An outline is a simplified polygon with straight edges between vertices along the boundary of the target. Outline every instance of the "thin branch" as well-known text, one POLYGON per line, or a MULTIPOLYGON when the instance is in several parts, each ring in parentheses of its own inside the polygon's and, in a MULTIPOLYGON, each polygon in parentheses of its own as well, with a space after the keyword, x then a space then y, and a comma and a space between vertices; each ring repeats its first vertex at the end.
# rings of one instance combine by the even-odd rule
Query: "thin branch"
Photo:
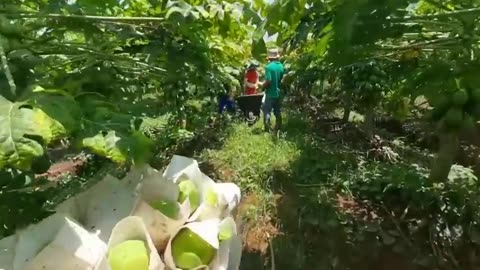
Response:
POLYGON ((156 66, 152 66, 148 64, 132 58, 127 57, 123 57, 116 55, 112 55, 101 52, 88 47, 79 45, 63 44, 52 44, 52 45, 65 48, 70 48, 76 50, 77 52, 90 53, 107 59, 123 61, 131 62, 143 67, 146 68, 157 71, 162 72, 166 72, 166 70, 162 68, 156 66))
POLYGON ((8 13, 9 16, 19 18, 37 18, 60 19, 77 19, 94 21, 113 22, 162 22, 166 20, 161 17, 123 17, 105 16, 83 15, 73 15, 55 14, 49 13, 51 14, 33 13, 8 13))
POLYGON ((470 9, 466 9, 449 12, 436 14, 426 15, 414 16, 396 17, 388 19, 390 21, 395 22, 399 22, 415 20, 428 20, 435 19, 448 18, 455 17, 468 14, 478 14, 480 17, 480 8, 472 8, 470 9))
POLYGON ((425 47, 429 45, 444 45, 449 44, 453 42, 456 43, 458 39, 454 38, 447 38, 443 39, 437 39, 423 42, 419 42, 411 44, 400 46, 392 46, 386 47, 388 46, 382 46, 381 49, 392 50, 403 50, 419 48, 425 47))
POLYGON ((2 68, 4 72, 6 77, 13 97, 15 98, 16 96, 16 86, 10 69, 8 63, 5 50, 2 44, 0 42, 0 56, 2 68))

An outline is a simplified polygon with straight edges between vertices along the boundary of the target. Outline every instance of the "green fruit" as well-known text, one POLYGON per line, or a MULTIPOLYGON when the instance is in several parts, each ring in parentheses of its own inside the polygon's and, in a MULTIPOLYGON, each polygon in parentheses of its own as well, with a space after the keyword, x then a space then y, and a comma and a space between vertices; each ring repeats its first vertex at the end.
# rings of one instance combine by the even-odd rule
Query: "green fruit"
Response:
POLYGON ((7 36, 21 36, 23 31, 23 27, 20 24, 12 23, 7 19, 1 19, 0 22, 0 33, 1 33, 7 36))
POLYGON ((471 98, 475 101, 473 102, 480 103, 480 89, 473 89, 471 92, 471 98))
POLYGON ((194 269, 196 268, 204 265, 202 261, 196 254, 188 252, 182 252, 178 257, 176 261, 177 262, 178 260, 178 265, 176 262, 177 267, 179 267, 183 269, 194 269))
POLYGON ((108 259, 111 270, 149 270, 149 258, 147 249, 143 241, 137 240, 128 240, 110 249, 108 255, 108 259))
POLYGON ((179 203, 183 203, 188 197, 189 199, 192 210, 194 210, 199 206, 200 202, 200 194, 194 182, 190 180, 184 180, 186 181, 182 181, 178 184, 180 193, 179 194, 178 201, 179 203))
POLYGON ((177 219, 179 211, 179 208, 177 203, 175 202, 169 202, 161 200, 153 203, 151 205, 153 208, 159 211, 166 216, 172 219, 177 219))
POLYGON ((458 128, 462 126, 463 120, 463 112, 459 109, 455 108, 451 108, 445 115, 445 122, 447 126, 447 127, 454 128, 458 128))
POLYGON ((11 51, 9 40, 4 36, 3 37, 0 33, 0 44, 3 48, 5 53, 7 53, 11 51))
POLYGON ((471 112, 471 114, 477 118, 480 118, 480 104, 479 104, 475 106, 474 106, 471 112))
POLYGON ((182 269, 192 269, 202 265, 209 265, 213 259, 216 253, 216 249, 214 248, 199 236, 187 228, 184 228, 176 235, 172 241, 172 255, 176 266, 182 269), (194 259, 194 255, 200 259, 198 260, 194 259))
POLYGON ((476 121, 475 120, 472 116, 468 115, 465 115, 463 122, 463 128, 467 130, 474 130, 476 125, 476 121))
POLYGON ((20 40, 19 40, 16 38, 10 38, 9 41, 10 50, 15 50, 20 49, 24 46, 23 45, 20 40))
POLYGON ((468 94, 465 89, 461 89, 457 91, 453 94, 452 100, 454 105, 460 107, 464 105, 468 100, 468 94))
POLYGON ((213 188, 209 189, 208 189, 206 193, 205 198, 206 203, 210 205, 210 206, 217 207, 219 202, 218 196, 215 191, 214 191, 213 188))

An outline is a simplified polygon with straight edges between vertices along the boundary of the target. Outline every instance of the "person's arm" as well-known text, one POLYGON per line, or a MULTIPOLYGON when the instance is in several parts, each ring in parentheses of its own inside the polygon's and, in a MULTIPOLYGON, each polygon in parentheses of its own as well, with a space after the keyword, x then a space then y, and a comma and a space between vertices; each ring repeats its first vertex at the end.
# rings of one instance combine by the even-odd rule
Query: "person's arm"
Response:
POLYGON ((266 89, 271 85, 272 76, 270 71, 267 67, 265 70, 265 81, 264 81, 262 86, 265 90, 266 89))

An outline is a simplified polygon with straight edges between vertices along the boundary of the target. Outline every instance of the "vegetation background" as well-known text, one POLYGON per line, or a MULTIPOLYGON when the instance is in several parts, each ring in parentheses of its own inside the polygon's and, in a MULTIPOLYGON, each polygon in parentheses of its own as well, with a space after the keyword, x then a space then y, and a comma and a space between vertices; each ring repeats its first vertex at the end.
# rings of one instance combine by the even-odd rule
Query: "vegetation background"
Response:
POLYGON ((66 1, 12 0, 0 3, 0 204, 0 235, 5 236, 50 214, 55 205, 95 183, 108 173, 121 176, 133 165, 150 164, 160 170, 174 153, 199 158, 205 173, 223 181, 233 181, 242 187, 244 198, 237 217, 243 232, 245 250, 242 269, 476 269, 480 268, 479 145, 480 90, 479 33, 480 0, 364 0, 360 1, 332 0, 219 1, 215 0, 70 0, 66 1), (286 96, 284 131, 278 136, 262 133, 260 124, 250 128, 235 117, 216 114, 216 98, 226 84, 241 85, 244 64, 253 58, 262 61, 269 46, 280 46, 289 75, 284 91, 286 96))

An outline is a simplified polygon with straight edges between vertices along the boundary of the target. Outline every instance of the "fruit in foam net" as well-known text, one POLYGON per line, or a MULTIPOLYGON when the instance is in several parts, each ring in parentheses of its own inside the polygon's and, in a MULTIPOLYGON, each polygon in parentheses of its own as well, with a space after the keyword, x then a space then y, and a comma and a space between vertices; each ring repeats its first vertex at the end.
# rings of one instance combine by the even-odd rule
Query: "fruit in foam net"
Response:
POLYGON ((179 203, 183 203, 188 197, 189 199, 192 210, 194 210, 199 206, 200 202, 200 194, 194 182, 190 180, 184 180, 186 181, 182 181, 178 184, 180 193, 179 194, 178 201, 179 203))
POLYGON ((205 200, 209 205, 214 207, 218 206, 219 202, 218 196, 214 189, 213 188, 209 188, 211 189, 208 189, 205 195, 205 200))
POLYGON ((170 202, 162 200, 160 200, 151 204, 151 206, 159 211, 166 216, 172 219, 176 219, 178 215, 179 209, 178 204, 175 202, 170 202))
POLYGON ((127 240, 110 249, 108 255, 108 259, 111 270, 148 270, 149 264, 149 258, 147 249, 144 242, 139 240, 127 240))
POLYGON ((175 264, 178 268, 185 269, 193 269, 200 266, 205 265, 209 265, 213 259, 216 253, 216 249, 209 244, 198 235, 186 227, 178 232, 172 241, 172 254, 175 264))

